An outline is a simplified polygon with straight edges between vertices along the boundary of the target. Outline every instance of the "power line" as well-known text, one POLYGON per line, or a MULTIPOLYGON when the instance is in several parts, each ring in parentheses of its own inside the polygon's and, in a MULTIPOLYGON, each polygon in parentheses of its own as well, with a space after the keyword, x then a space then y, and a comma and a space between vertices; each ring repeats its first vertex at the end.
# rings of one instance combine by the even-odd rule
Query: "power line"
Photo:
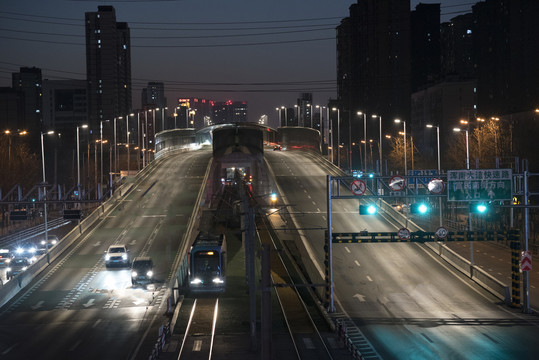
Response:
MULTIPOLYGON (((191 39, 214 38, 243 37, 247 36, 272 35, 299 33, 319 31, 334 30, 334 26, 330 28, 313 29, 305 30, 298 30, 278 32, 257 33, 245 34, 217 35, 186 36, 130 36, 131 39, 191 39)), ((0 31, 17 32, 17 33, 34 34, 53 36, 79 37, 82 35, 76 34, 49 33, 33 31, 19 30, 0 28, 0 31)))
MULTIPOLYGON (((130 45, 131 48, 205 48, 228 47, 253 46, 268 45, 278 45, 294 43, 299 43, 321 41, 336 40, 335 37, 329 37, 327 38, 317 38, 297 40, 288 40, 264 42, 239 43, 233 44, 215 44, 201 45, 202 44, 191 45, 130 45)), ((0 36, 0 38, 12 40, 44 43, 53 44, 70 45, 85 46, 85 43, 79 43, 55 41, 35 39, 28 39, 4 36, 0 36)))

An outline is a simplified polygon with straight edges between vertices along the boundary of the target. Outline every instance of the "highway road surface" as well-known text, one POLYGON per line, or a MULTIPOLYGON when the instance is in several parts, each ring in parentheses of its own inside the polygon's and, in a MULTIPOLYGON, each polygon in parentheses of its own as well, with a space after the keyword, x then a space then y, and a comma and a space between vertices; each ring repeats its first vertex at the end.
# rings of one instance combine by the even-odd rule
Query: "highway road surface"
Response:
MULTIPOLYGON (((368 340, 374 358, 393 359, 536 359, 539 352, 539 320, 537 316, 526 315, 501 303, 498 299, 463 276, 422 245, 412 243, 374 244, 333 244, 333 263, 336 300, 336 313, 332 316, 350 319, 368 340)), ((265 157, 274 174, 280 193, 295 219, 296 225, 304 230, 304 239, 318 265, 318 271, 322 273, 324 254, 323 248, 327 198, 326 174, 339 175, 336 169, 320 157, 300 152, 288 151, 277 152, 267 151, 265 157)), ((358 211, 359 200, 333 200, 333 230, 339 232, 380 231, 395 231, 399 228, 393 221, 380 215, 370 216, 359 216, 358 211)))

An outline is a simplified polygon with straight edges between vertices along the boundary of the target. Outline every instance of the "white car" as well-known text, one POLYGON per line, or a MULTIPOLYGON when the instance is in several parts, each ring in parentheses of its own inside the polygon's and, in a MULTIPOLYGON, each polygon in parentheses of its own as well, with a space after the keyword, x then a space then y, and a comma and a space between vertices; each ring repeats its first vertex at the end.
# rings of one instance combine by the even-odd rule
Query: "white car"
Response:
POLYGON ((129 251, 125 245, 111 245, 106 252, 105 259, 105 264, 107 268, 113 265, 129 266, 129 254, 128 256, 129 251))

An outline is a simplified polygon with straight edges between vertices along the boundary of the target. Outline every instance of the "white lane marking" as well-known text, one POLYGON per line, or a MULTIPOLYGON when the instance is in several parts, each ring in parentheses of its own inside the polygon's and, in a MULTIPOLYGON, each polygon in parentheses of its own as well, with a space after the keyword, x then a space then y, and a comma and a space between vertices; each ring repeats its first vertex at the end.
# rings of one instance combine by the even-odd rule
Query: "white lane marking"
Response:
POLYGON ((70 351, 74 351, 77 347, 82 341, 83 340, 79 340, 68 350, 70 351))
POLYGON ((313 200, 312 203, 313 205, 317 205, 316 204, 313 200))
POLYGON ((354 261, 357 266, 360 267, 361 266, 359 262, 356 260, 354 261))
POLYGON ((356 298, 361 302, 365 302, 366 300, 365 301, 365 296, 360 294, 356 294, 352 297, 355 298, 356 298))
POLYGON ((97 327, 102 320, 103 319, 97 319, 96 322, 92 325, 92 329, 93 328, 97 327))
POLYGON ((323 220, 326 221, 327 220, 326 216, 322 216, 323 220))
POLYGON ((320 213, 322 211, 318 208, 317 207, 317 212, 320 213))
POLYGON ((97 247, 101 245, 101 241, 98 241, 94 244, 92 245, 95 247, 97 247))
POLYGON ((39 302, 32 306, 31 305, 32 310, 36 310, 42 307, 42 306, 44 302, 45 301, 39 301, 39 302))
POLYGON ((153 218, 162 217, 166 217, 166 215, 162 214, 164 215, 143 215, 140 217, 147 218, 153 218))
POLYGON ((371 277, 367 275, 366 278, 369 279, 367 280, 372 282, 373 281, 371 277))
POLYGON ((84 304, 81 305, 84 306, 86 308, 90 307, 90 306, 94 305, 95 298, 91 298, 84 304))
POLYGON ((193 351, 200 351, 202 346, 202 340, 195 340, 193 346, 193 351))
POLYGON ((14 347, 18 345, 18 343, 16 343, 14 344, 2 352, 2 355, 5 355, 9 353, 14 347))
POLYGON ((351 253, 350 249, 346 246, 344 247, 347 252, 350 253, 351 253))
POLYGON ((315 347, 311 339, 309 338, 303 338, 304 343, 306 348, 309 349, 315 349, 315 347))

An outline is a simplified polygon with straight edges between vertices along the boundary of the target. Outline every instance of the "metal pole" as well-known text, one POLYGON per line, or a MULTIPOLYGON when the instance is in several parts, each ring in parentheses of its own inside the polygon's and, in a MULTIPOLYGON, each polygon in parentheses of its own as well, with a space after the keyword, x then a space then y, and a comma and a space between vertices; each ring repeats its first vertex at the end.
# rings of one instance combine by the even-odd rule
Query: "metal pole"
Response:
POLYGON ((130 166, 130 144, 129 139, 129 125, 128 120, 129 118, 129 114, 127 114, 126 119, 126 128, 127 146, 127 173, 129 176, 130 166))
POLYGON ((338 151, 337 150, 338 159, 337 164, 338 162, 338 167, 341 168, 340 161, 340 146, 341 142, 340 135, 340 109, 337 109, 338 117, 338 137, 337 141, 338 151))
POLYGON ((165 129, 164 116, 164 112, 165 108, 160 109, 163 111, 161 111, 162 113, 162 131, 166 130, 165 129))
POLYGON ((48 248, 48 223, 47 214, 46 191, 46 183, 45 164, 44 147, 43 132, 41 132, 41 142, 42 164, 43 186, 44 214, 44 230, 45 234, 46 252, 47 262, 50 263, 49 253, 48 248))
POLYGON ((145 166, 146 166, 149 161, 150 160, 146 158, 147 156, 149 144, 148 146, 148 123, 147 114, 149 110, 145 110, 145 123, 144 140, 145 138, 144 153, 143 157, 145 161, 144 167, 145 166))
POLYGON ((379 163, 380 169, 380 175, 384 174, 383 173, 382 148, 382 118, 383 117, 379 116, 379 124, 380 140, 379 145, 380 155, 379 153, 380 159, 380 165, 379 163))
MULTIPOLYGON (((528 203, 528 171, 524 171, 523 177, 524 183, 524 203, 525 207, 524 212, 524 251, 528 253, 529 237, 529 208, 527 207, 528 203)), ((524 307, 523 312, 530 314, 529 293, 529 271, 522 271, 523 275, 523 281, 524 303, 524 307)))
POLYGON ((137 168, 139 172, 140 170, 140 155, 141 147, 140 140, 141 136, 140 131, 141 130, 140 123, 140 112, 137 112, 137 145, 138 149, 137 154, 137 168))
POLYGON ((366 117, 366 113, 363 113, 364 131, 364 172, 365 176, 367 172, 367 130, 366 117))
POLYGON ((470 167, 469 152, 469 139, 468 130, 465 130, 466 140, 466 167, 469 171, 470 167))
MULTIPOLYGON (((438 168, 438 175, 441 175, 441 171, 440 152, 440 141, 439 134, 440 134, 439 130, 439 126, 436 126, 437 130, 437 148, 438 168)), ((441 196, 440 198, 439 196, 439 226, 442 227, 443 225, 442 200, 441 196)))
POLYGON ((404 137, 404 174, 406 177, 407 173, 407 150, 406 133, 406 121, 403 121, 404 137))
POLYGON ((114 176, 116 176, 117 172, 117 134, 116 119, 117 119, 115 116, 114 121, 114 161, 114 176))
POLYGON ((348 144, 349 160, 349 166, 350 174, 352 174, 352 149, 351 132, 351 128, 352 116, 350 111, 349 110, 348 124, 349 140, 348 144))
MULTIPOLYGON (((76 130, 77 150, 77 184, 78 196, 78 200, 82 199, 81 198, 80 189, 80 153, 79 134, 79 126, 77 126, 76 130)), ((80 206, 80 202, 79 204, 79 208, 80 206)))
POLYGON ((100 184, 99 193, 99 199, 103 198, 102 197, 102 189, 103 165, 103 121, 100 121, 100 152, 101 150, 100 159, 101 160, 100 167, 100 177, 99 186, 100 184))
POLYGON ((331 200, 332 196, 331 187, 331 175, 327 175, 327 229, 328 238, 326 239, 328 248, 328 255, 329 259, 328 264, 327 278, 326 281, 329 292, 329 305, 328 312, 335 312, 334 301, 333 282, 332 259, 332 223, 331 200))

